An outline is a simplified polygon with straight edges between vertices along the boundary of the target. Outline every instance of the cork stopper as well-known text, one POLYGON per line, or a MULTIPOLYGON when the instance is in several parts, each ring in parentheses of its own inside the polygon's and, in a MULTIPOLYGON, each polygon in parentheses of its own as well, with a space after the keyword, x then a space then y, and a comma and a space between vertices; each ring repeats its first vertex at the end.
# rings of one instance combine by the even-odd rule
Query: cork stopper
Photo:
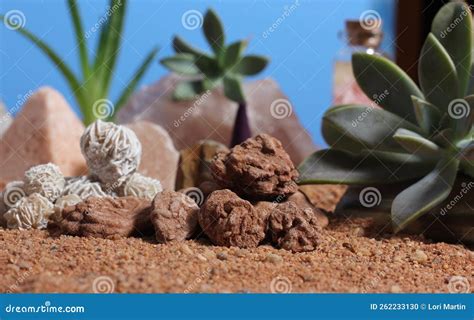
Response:
POLYGON ((382 27, 382 20, 374 19, 365 21, 357 20, 345 20, 346 27, 347 39, 348 43, 354 46, 363 46, 371 48, 378 48, 382 41, 383 36, 382 27))

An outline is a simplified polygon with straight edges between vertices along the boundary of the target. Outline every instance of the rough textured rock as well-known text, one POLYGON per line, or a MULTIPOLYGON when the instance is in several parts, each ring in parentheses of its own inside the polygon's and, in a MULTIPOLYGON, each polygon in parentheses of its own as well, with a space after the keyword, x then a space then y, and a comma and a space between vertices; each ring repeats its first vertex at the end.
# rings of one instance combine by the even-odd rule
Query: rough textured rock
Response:
MULTIPOLYGON (((179 150, 192 146, 202 139, 209 139, 218 141, 227 145, 230 143, 235 116, 237 112, 237 104, 225 98, 221 89, 217 89, 210 92, 205 97, 192 101, 174 102, 170 96, 180 78, 173 74, 164 78, 155 84, 144 88, 132 96, 127 105, 122 108, 118 115, 118 121, 122 123, 128 123, 138 120, 148 120, 160 125, 169 132, 176 146, 179 150)), ((245 83, 243 87, 248 103, 248 114, 252 134, 266 133, 279 138, 295 163, 300 163, 303 159, 314 151, 315 147, 310 137, 298 121, 294 109, 289 116, 278 119, 272 116, 275 108, 275 102, 283 101, 283 108, 293 109, 277 84, 271 78, 253 82, 245 83)))
MULTIPOLYGON (((90 197, 104 197, 108 195, 102 188, 100 183, 91 180, 90 177, 84 176, 80 176, 78 177, 70 177, 66 178, 66 183, 65 187, 63 191, 63 195, 69 195, 73 194, 78 196, 84 200, 90 197)), ((110 191, 109 195, 112 195, 110 191)))
POLYGON ((80 175, 86 173, 85 161, 80 151, 79 143, 80 137, 84 129, 82 123, 75 114, 62 95, 50 87, 43 87, 36 92, 25 104, 1 139, 0 144, 0 184, 4 184, 9 181, 22 179, 25 171, 34 165, 51 162, 57 164, 64 175, 80 175))
POLYGON ((300 191, 298 191, 289 197, 288 197, 287 201, 295 203, 297 206, 303 210, 310 210, 319 226, 323 228, 327 226, 329 222, 328 218, 324 212, 320 209, 314 206, 308 199, 305 194, 300 191))
POLYGON ((153 201, 151 216, 151 220, 155 228, 156 240, 161 243, 172 241, 182 241, 191 237, 195 232, 198 224, 197 217, 199 209, 194 200, 179 192, 169 191, 164 191, 156 196, 153 201))
POLYGON ((286 202, 276 206, 272 211, 269 217, 269 230, 273 243, 278 247, 295 252, 302 252, 315 250, 322 239, 321 234, 321 229, 312 212, 311 209, 303 210, 293 202, 286 202))
POLYGON ((41 229, 46 228, 50 217, 54 214, 54 205, 46 198, 37 193, 33 193, 27 197, 23 197, 16 203, 14 207, 10 208, 4 215, 8 228, 24 230, 33 228, 36 229, 41 229))
POLYGON ((7 110, 6 106, 0 100, 0 137, 1 137, 3 133, 7 130, 13 120, 11 115, 7 110))
POLYGON ((24 179, 24 189, 27 194, 30 195, 34 193, 39 193, 50 201, 53 202, 61 195, 64 189, 65 185, 65 179, 59 168, 55 164, 50 163, 46 164, 43 164, 32 167, 25 172, 24 179))
POLYGON ((317 208, 323 209, 328 212, 334 212, 338 203, 346 191, 348 186, 342 185, 303 185, 299 186, 299 190, 303 193, 311 204, 317 208))
POLYGON ((257 199, 262 199, 275 198, 279 196, 287 196, 297 191, 297 186, 295 181, 298 177, 298 173, 291 160, 279 141, 277 139, 265 134, 260 134, 253 138, 248 139, 239 145, 235 146, 228 153, 222 152, 218 153, 212 163, 212 173, 217 183, 224 187, 228 188, 240 195, 246 196, 257 199))
POLYGON ((134 131, 142 145, 142 157, 138 172, 145 176, 157 179, 161 182, 164 190, 175 190, 175 186, 179 157, 179 153, 174 146, 173 141, 168 133, 170 129, 168 127, 168 132, 160 126, 147 121, 138 121, 127 125, 127 127, 134 131))
POLYGON ((265 237, 265 233, 266 223, 262 215, 259 215, 251 203, 238 197, 236 194, 226 189, 214 191, 206 200, 199 212, 199 224, 205 233, 215 245, 228 246, 234 246, 242 248, 252 248, 257 246, 265 237))
POLYGON ((58 198, 54 204, 54 215, 50 217, 52 221, 59 221, 62 217, 62 211, 65 207, 69 206, 73 206, 77 204, 78 203, 82 202, 82 200, 78 195, 74 194, 67 194, 69 195, 60 196, 62 197, 58 198))
POLYGON ((62 218, 58 225, 62 232, 67 234, 81 236, 105 238, 117 236, 127 236, 148 234, 152 229, 150 218, 151 203, 148 200, 134 197, 110 198, 112 197, 91 197, 82 202, 75 205, 66 207, 62 211, 62 218))
POLYGON ((177 183, 176 185, 178 190, 181 189, 193 187, 199 187, 206 195, 215 190, 215 186, 211 185, 214 179, 213 180, 211 169, 211 164, 214 157, 218 152, 226 152, 230 150, 227 147, 221 143, 211 140, 202 140, 192 147, 182 150, 181 151, 180 163, 178 172, 177 183))

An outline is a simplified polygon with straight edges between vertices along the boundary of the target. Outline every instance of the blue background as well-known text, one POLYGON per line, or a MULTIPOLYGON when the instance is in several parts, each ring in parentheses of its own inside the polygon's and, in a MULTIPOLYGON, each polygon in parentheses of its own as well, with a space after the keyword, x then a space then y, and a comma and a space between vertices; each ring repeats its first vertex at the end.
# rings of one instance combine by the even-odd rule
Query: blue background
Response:
MULTIPOLYGON (((221 17, 226 27, 227 42, 243 38, 250 38, 249 52, 267 55, 271 58, 271 64, 258 78, 270 76, 275 78, 292 102, 294 110, 317 144, 323 144, 320 132, 320 121, 322 113, 331 104, 332 76, 333 61, 336 54, 345 45, 338 37, 338 32, 343 29, 345 18, 357 19, 366 10, 376 10, 384 20, 384 51, 393 54, 395 0, 299 0, 299 6, 266 39, 261 35, 285 12, 285 7, 294 4, 294 0, 202 0, 198 1, 172 0, 135 0, 128 3, 124 37, 111 92, 112 101, 116 98, 138 65, 151 48, 157 45, 161 48, 158 59, 172 54, 171 41, 173 35, 178 34, 199 47, 204 47, 205 43, 200 29, 186 30, 180 21, 183 13, 192 9, 204 12, 209 7, 213 7, 221 17)), ((20 35, 0 25, 0 97, 10 109, 17 103, 18 98, 43 85, 53 86, 65 95, 67 100, 77 110, 74 99, 62 76, 42 53, 20 35)), ((52 46, 66 62, 79 72, 79 63, 73 31, 65 0, 0 0, 0 14, 15 9, 22 11, 26 18, 26 27, 52 46)), ((102 0, 78 0, 85 30, 90 30, 105 11, 108 1, 102 0)), ((139 85, 151 84, 168 72, 160 65, 154 62, 139 85)), ((98 37, 98 31, 88 39, 89 51, 92 56, 98 37)))

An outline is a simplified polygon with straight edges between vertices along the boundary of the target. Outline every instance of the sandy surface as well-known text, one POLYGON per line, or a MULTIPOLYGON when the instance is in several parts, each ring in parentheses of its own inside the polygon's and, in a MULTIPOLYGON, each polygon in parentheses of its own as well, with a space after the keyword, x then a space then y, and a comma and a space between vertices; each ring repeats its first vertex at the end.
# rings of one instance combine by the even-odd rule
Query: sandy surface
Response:
MULTIPOLYGON (((229 248, 212 246, 206 239, 192 240, 175 244, 158 244, 153 239, 121 238, 110 240, 65 236, 51 237, 47 231, 21 231, 0 229, 0 274, 0 291, 5 292, 236 292, 448 292, 450 279, 465 279, 460 288, 472 291, 474 271, 474 252, 462 246, 443 243, 433 243, 423 238, 404 235, 394 236, 374 234, 368 226, 370 221, 362 219, 347 221, 330 217, 330 224, 324 232, 324 241, 315 252, 295 254, 264 245, 254 249, 229 248)), ((330 202, 322 206, 331 207, 330 202)))

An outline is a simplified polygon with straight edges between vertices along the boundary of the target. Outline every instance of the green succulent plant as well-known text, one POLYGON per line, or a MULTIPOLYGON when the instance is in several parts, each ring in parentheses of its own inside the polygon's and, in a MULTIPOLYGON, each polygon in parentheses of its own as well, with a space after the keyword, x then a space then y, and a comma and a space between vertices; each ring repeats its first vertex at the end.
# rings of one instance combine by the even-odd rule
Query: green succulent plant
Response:
POLYGON ((24 27, 15 25, 3 15, 0 16, 4 23, 17 31, 32 42, 50 59, 65 78, 83 115, 83 121, 87 125, 93 122, 98 118, 104 118, 103 111, 107 120, 112 120, 120 108, 127 100, 136 87, 156 55, 159 49, 155 48, 147 55, 113 105, 98 106, 99 109, 105 107, 109 110, 93 110, 94 105, 108 97, 117 58, 120 52, 124 18, 127 4, 127 0, 110 0, 108 17, 101 27, 94 61, 89 61, 86 35, 83 28, 76 1, 68 0, 67 2, 75 32, 76 44, 79 49, 79 54, 82 77, 78 78, 54 50, 48 45, 24 27))
POLYGON ((223 86, 224 93, 227 98, 238 103, 239 107, 235 122, 231 145, 237 145, 251 136, 246 110, 247 106, 245 95, 242 88, 242 81, 245 76, 252 76, 261 72, 268 63, 268 59, 262 56, 254 55, 242 55, 247 46, 247 40, 241 40, 225 45, 225 37, 224 28, 217 14, 212 10, 207 10, 203 20, 203 33, 212 51, 212 55, 193 47, 177 36, 173 40, 173 45, 176 55, 161 60, 162 65, 171 71, 190 78, 181 81, 174 90, 173 97, 177 100, 189 100, 219 86, 223 86))
POLYGON ((382 56, 360 53, 352 55, 353 71, 358 84, 368 97, 377 97, 377 105, 368 106, 358 105, 341 105, 330 108, 323 116, 322 131, 329 148, 314 153, 299 165, 301 184, 331 183, 353 185, 371 185, 410 181, 415 182, 395 197, 391 207, 391 219, 397 232, 447 199, 459 173, 474 179, 474 144, 473 140, 474 96, 468 84, 471 80, 472 47, 471 14, 469 7, 462 3, 449 3, 442 7, 435 17, 429 34, 422 48, 419 60, 419 81, 421 89, 395 64, 382 56))

